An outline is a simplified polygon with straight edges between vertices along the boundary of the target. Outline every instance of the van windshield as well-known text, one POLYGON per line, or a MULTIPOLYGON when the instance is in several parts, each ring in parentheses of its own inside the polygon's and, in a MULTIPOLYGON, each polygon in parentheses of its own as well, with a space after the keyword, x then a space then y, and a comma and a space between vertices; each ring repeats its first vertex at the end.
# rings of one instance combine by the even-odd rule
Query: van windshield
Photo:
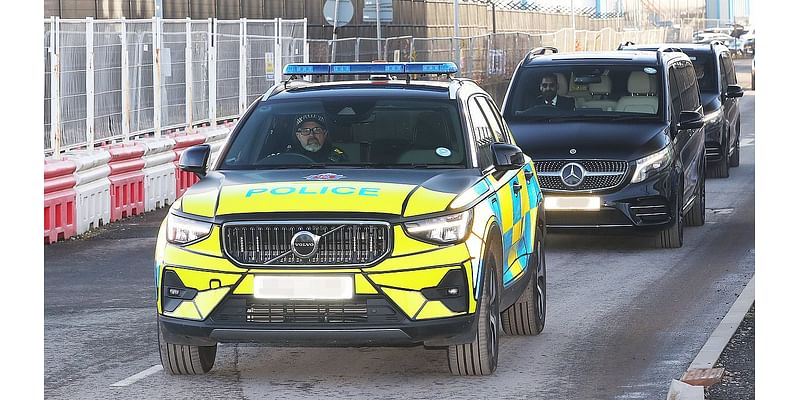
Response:
POLYGON ((641 65, 610 65, 606 66, 563 65, 559 66, 537 67, 524 68, 520 71, 520 75, 510 95, 504 115, 507 120, 570 120, 593 119, 655 119, 663 114, 662 105, 663 75, 658 68, 641 65))

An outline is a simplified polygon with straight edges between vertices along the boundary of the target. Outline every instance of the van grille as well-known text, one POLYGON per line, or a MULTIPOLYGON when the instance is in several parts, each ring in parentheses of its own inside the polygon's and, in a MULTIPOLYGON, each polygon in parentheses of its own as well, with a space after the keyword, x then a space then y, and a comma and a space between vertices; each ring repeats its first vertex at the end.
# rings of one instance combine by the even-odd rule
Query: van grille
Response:
POLYGON ((539 183, 542 189, 554 191, 596 191, 614 188, 622 183, 628 171, 628 162, 619 160, 546 160, 535 162, 536 169, 539 179, 539 183), (561 169, 569 163, 575 163, 581 165, 587 174, 579 185, 572 187, 565 184, 562 180, 560 175, 561 169))

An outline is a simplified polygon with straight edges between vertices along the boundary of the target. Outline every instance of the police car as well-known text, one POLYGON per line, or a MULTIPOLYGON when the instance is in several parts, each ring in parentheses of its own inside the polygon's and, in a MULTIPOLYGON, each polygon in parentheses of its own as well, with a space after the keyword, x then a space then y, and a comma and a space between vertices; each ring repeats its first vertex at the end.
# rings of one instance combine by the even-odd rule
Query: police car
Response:
POLYGON ((160 229, 154 258, 160 355, 165 371, 176 375, 205 373, 213 367, 218 342, 251 342, 277 346, 397 346, 422 345, 448 348, 449 369, 456 375, 490 375, 497 366, 500 328, 510 335, 536 335, 544 328, 546 307, 545 224, 542 197, 532 161, 519 149, 491 97, 471 80, 451 78, 458 71, 454 63, 358 63, 350 64, 289 64, 283 71, 288 78, 252 104, 234 128, 219 157, 209 166, 209 145, 200 145, 185 150, 179 166, 203 177, 172 206, 160 229), (370 80, 313 83, 299 79, 304 76, 331 77, 369 75, 370 80), (412 80, 421 75, 437 75, 446 80, 412 80))

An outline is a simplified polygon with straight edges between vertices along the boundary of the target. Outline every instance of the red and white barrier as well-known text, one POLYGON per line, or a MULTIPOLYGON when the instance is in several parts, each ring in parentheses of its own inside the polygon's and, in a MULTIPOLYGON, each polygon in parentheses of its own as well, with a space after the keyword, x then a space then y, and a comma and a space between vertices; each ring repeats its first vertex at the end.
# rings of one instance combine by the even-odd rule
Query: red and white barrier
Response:
POLYGON ((143 146, 135 142, 110 145, 106 149, 112 155, 109 162, 110 172, 109 179, 111 183, 111 222, 144 212, 144 160, 141 158, 145 150, 143 146))
POLYGON ((76 234, 80 234, 110 222, 111 218, 111 193, 109 176, 110 170, 108 163, 111 157, 108 151, 100 149, 94 150, 74 150, 64 154, 64 158, 68 159, 76 164, 75 178, 76 182, 76 234))
POLYGON ((195 174, 178 170, 178 160, 186 148, 207 142, 211 148, 209 164, 216 158, 233 128, 233 123, 214 127, 205 127, 191 133, 182 132, 172 134, 167 137, 141 139, 88 150, 73 150, 62 154, 62 160, 45 159, 44 189, 45 195, 44 208, 45 216, 44 235, 46 244, 65 239, 111 222, 166 206, 172 203, 199 179, 195 174))
POLYGON ((174 151, 175 155, 174 162, 174 166, 176 173, 176 194, 178 198, 192 185, 200 179, 193 173, 183 171, 178 168, 178 162, 183 151, 187 148, 195 145, 204 143, 206 138, 203 134, 195 133, 179 133, 171 135, 171 137, 175 142, 174 151))
POLYGON ((176 199, 176 171, 174 163, 175 154, 173 150, 176 142, 170 138, 150 138, 136 141, 145 147, 145 152, 143 157, 144 163, 144 175, 145 211, 151 211, 172 204, 176 199))
POLYGON ((210 149, 211 151, 209 159, 209 166, 215 162, 220 150, 224 145, 232 129, 230 126, 217 126, 215 127, 208 127, 199 129, 197 133, 203 134, 206 138, 205 143, 210 145, 210 149))
POLYGON ((44 159, 44 240, 46 244, 66 239, 74 235, 76 230, 75 223, 75 180, 73 174, 75 170, 75 164, 68 160, 60 160, 44 159))

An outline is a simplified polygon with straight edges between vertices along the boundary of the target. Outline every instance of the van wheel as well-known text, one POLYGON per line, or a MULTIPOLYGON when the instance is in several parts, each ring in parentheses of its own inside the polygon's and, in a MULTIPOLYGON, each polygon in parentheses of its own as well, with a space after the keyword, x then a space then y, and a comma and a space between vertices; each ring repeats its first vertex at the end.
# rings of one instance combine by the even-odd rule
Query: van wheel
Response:
MULTIPOLYGON (((737 138, 734 150, 730 157, 729 165, 732 167, 738 167, 740 163, 740 141, 738 136, 737 138)), ((740 137, 739 123, 737 120, 737 133, 740 137)))
POLYGON ((692 207, 689 211, 686 217, 686 224, 689 226, 702 226, 705 222, 705 205, 706 201, 705 180, 705 176, 701 174, 700 191, 692 207))
POLYGON ((497 275, 497 263, 494 251, 490 249, 487 254, 483 264, 485 273, 484 284, 477 313, 478 325, 475 337, 470 343, 453 345, 448 346, 448 353, 449 369, 453 375, 467 376, 476 375, 490 375, 495 371, 498 360, 499 339, 500 331, 500 317, 499 306, 500 302, 499 283, 497 275))
POLYGON ((160 324, 156 323, 159 325, 158 330, 159 351, 161 361, 164 371, 171 375, 195 375, 204 374, 210 371, 214 365, 217 349, 217 345, 211 346, 197 346, 174 344, 168 343, 164 339, 160 329, 160 324))
POLYGON ((546 270, 543 238, 540 230, 537 229, 533 255, 536 262, 536 267, 525 290, 513 305, 501 313, 501 320, 504 332, 510 335, 537 335, 544 329, 546 313, 546 270))
POLYGON ((661 248, 678 248, 682 247, 683 241, 683 231, 682 196, 683 190, 682 185, 677 189, 680 191, 676 194, 675 217, 675 222, 670 228, 663 230, 656 236, 656 247, 661 248))
POLYGON ((728 142, 726 139, 721 147, 722 159, 712 165, 712 166, 708 171, 707 176, 713 178, 729 178, 729 163, 728 142))

